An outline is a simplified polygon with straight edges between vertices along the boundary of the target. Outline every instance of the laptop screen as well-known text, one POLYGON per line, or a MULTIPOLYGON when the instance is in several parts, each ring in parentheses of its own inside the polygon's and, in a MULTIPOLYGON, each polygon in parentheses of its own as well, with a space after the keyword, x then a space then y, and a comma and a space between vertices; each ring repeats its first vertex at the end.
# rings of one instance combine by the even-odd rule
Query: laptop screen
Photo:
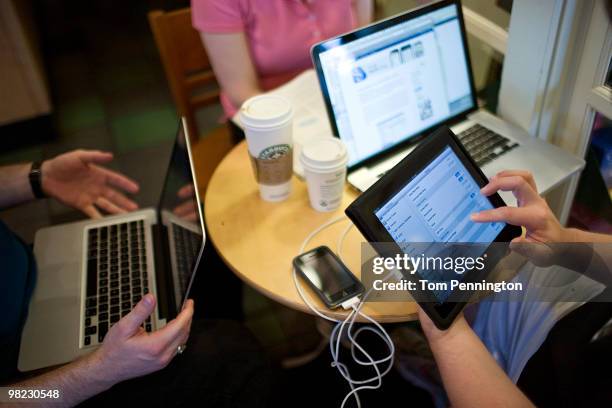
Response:
POLYGON ((203 221, 196 194, 195 182, 187 146, 189 142, 186 138, 184 127, 181 123, 173 149, 160 200, 159 209, 161 221, 165 227, 166 237, 165 241, 168 245, 168 253, 171 269, 175 301, 178 311, 187 294, 197 258, 203 245, 203 221))
POLYGON ((326 85, 327 101, 333 112, 337 135, 347 144, 350 167, 421 134, 428 129, 475 107, 470 69, 457 5, 452 3, 443 7, 433 7, 432 11, 410 13, 390 19, 348 35, 323 43, 319 58, 320 66, 326 85))

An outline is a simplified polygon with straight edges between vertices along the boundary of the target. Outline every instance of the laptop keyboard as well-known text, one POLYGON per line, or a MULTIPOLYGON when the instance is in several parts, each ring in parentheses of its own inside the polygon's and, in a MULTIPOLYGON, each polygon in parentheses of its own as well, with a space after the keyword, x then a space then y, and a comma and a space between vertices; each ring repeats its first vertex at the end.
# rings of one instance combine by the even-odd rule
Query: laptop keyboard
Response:
MULTIPOLYGON (((486 164, 492 160, 517 147, 519 144, 478 124, 476 124, 457 135, 457 136, 470 155, 480 167, 486 164)), ((378 174, 378 179, 385 175, 387 171, 378 174)))
POLYGON ((190 278, 192 273, 192 269, 202 243, 202 236, 188 229, 176 224, 172 224, 176 255, 180 293, 185 293, 190 278))
POLYGON ((497 157, 509 151, 518 146, 517 143, 480 125, 476 124, 457 135, 463 145, 478 165, 481 167, 497 157))
MULTIPOLYGON (((89 229, 87 240, 87 269, 86 294, 84 316, 84 346, 94 345, 102 342, 110 327, 129 312, 136 305, 143 295, 149 292, 149 286, 144 228, 144 222, 140 220, 89 229)), ((152 331, 150 316, 144 324, 145 331, 152 331)))

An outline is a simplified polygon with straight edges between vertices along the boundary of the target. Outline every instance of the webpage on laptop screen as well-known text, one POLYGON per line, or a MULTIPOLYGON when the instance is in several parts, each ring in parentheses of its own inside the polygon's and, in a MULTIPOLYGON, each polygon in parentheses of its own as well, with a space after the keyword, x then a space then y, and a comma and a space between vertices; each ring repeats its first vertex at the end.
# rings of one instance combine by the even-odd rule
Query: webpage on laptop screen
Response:
POLYGON ((350 166, 413 136, 423 130, 472 107, 472 100, 465 52, 455 5, 451 5, 346 44, 331 49, 320 54, 321 64, 325 78, 340 137, 347 144, 350 166))

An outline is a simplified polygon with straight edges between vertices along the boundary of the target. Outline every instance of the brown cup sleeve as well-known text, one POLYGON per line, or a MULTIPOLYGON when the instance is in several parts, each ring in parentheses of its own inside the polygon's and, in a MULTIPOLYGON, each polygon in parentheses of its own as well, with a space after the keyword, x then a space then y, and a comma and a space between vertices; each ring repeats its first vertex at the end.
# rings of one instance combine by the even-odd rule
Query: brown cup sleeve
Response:
POLYGON ((258 183, 266 185, 275 185, 282 184, 290 180, 293 172, 293 153, 292 148, 290 148, 286 153, 274 158, 266 159, 255 157, 249 152, 250 157, 256 180, 258 183))

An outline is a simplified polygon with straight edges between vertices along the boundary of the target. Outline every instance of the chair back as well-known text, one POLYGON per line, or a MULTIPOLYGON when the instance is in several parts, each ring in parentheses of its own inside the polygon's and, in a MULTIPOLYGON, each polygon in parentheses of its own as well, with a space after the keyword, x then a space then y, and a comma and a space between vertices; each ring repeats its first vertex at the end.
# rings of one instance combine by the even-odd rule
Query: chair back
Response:
POLYGON ((185 117, 190 134, 196 141, 199 135, 195 119, 195 112, 198 108, 219 102, 219 89, 207 55, 198 32, 192 25, 190 8, 186 8, 168 12, 155 10, 148 13, 148 18, 175 104, 180 115, 185 117))

